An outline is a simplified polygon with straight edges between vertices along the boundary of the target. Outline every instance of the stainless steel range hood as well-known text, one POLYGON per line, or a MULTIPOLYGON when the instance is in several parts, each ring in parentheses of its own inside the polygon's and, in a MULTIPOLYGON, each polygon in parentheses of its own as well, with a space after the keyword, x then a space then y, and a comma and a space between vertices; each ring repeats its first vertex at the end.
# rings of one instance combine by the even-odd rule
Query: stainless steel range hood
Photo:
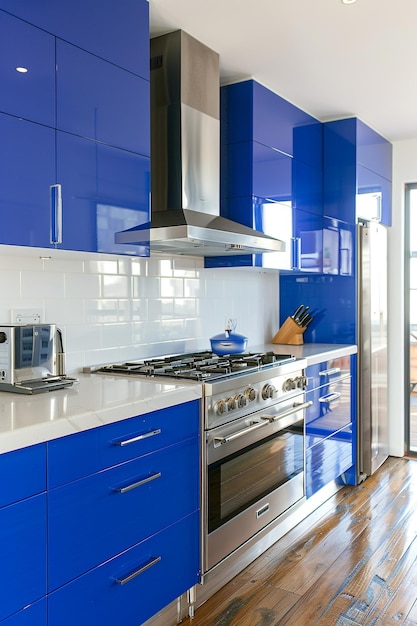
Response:
POLYGON ((207 256, 219 256, 283 251, 286 245, 279 240, 220 216, 220 188, 219 55, 181 30, 151 39, 151 223, 116 234, 116 243, 144 243, 149 238, 151 250, 175 254, 207 256))

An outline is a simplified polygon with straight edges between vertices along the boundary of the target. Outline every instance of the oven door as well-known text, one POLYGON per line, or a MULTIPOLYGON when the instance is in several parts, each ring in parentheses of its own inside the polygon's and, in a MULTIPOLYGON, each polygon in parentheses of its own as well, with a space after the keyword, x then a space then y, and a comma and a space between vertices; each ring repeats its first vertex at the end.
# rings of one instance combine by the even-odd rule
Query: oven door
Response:
POLYGON ((304 409, 309 405, 304 400, 304 394, 269 407, 265 413, 259 412, 206 432, 206 451, 207 459, 205 481, 206 509, 204 517, 205 535, 203 562, 206 572, 262 529, 304 496, 304 409))

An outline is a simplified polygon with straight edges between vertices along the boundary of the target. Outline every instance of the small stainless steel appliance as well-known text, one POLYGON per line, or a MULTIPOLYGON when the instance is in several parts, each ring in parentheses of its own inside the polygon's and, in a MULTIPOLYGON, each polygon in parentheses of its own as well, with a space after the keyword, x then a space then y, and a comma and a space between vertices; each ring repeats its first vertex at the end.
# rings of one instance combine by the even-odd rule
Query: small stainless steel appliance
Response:
POLYGON ((274 523, 279 516, 305 497, 304 444, 304 424, 305 408, 312 404, 305 401, 306 380, 304 376, 305 361, 289 355, 278 355, 272 352, 218 355, 208 351, 105 366, 94 371, 117 375, 163 377, 202 382, 202 424, 204 430, 202 452, 202 582, 221 563, 253 537, 274 523))
POLYGON ((54 390, 72 385, 77 379, 66 376, 62 335, 61 330, 53 324, 44 324, 26 325, 16 324, 0 326, 0 391, 8 391, 31 394, 54 390))

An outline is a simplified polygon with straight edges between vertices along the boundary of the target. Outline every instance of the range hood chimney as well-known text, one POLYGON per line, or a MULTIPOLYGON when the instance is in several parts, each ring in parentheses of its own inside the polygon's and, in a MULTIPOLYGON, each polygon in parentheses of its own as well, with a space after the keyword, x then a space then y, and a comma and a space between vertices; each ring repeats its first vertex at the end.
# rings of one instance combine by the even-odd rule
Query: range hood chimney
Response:
POLYGON ((219 105, 220 93, 219 70, 219 55, 183 31, 175 31, 151 40, 151 223, 124 231, 116 234, 116 243, 143 243, 149 237, 151 251, 198 256, 219 256, 283 251, 286 245, 279 240, 220 216, 220 136, 219 105))

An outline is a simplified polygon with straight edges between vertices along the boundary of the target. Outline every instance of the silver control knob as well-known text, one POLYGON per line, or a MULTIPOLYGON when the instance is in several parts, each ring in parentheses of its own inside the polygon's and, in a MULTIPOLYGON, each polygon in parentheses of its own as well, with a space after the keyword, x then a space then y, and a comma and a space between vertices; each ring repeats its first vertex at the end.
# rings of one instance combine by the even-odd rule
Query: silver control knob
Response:
POLYGON ((244 395, 247 399, 250 402, 254 401, 257 397, 257 392, 255 388, 251 387, 247 387, 244 392, 244 395))
POLYGON ((214 408, 215 414, 216 412, 219 416, 220 415, 224 414, 227 410, 227 406, 225 401, 224 400, 220 400, 215 403, 214 408))
POLYGON ((296 379, 288 378, 290 379, 286 379, 283 384, 283 391, 288 392, 293 390, 297 388, 297 386, 296 379))
POLYGON ((234 399, 235 403, 235 406, 238 408, 242 408, 246 407, 248 403, 248 399, 246 398, 244 394, 240 393, 236 395, 234 399))
POLYGON ((261 395, 264 400, 275 398, 277 395, 277 391, 275 387, 271 384, 267 384, 262 388, 261 395))
POLYGON ((235 399, 232 397, 228 397, 226 401, 227 409, 229 411, 231 411, 236 408, 235 399))

